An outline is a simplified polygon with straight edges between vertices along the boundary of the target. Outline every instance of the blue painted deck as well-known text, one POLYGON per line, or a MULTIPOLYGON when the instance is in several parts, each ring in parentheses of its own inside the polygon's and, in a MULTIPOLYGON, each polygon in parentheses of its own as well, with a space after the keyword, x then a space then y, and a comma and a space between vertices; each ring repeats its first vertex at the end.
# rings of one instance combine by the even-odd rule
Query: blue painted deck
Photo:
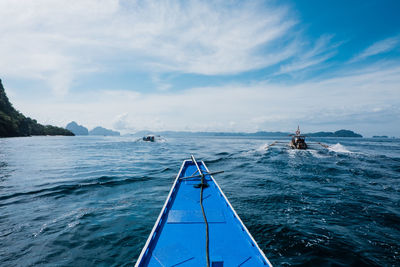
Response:
MULTIPOLYGON (((202 178, 178 179, 180 178, 194 175, 197 170, 196 166, 190 159, 182 164, 181 170, 171 190, 166 202, 135 266, 206 266, 206 229, 200 205, 200 189, 193 186, 199 184, 202 178)), ((209 244, 210 266, 216 267, 227 266, 271 266, 269 262, 237 215, 212 176, 206 174, 205 179, 209 187, 203 189, 203 204, 209 227, 209 244)), ((204 162, 198 162, 199 166, 203 172, 208 172, 204 162)))

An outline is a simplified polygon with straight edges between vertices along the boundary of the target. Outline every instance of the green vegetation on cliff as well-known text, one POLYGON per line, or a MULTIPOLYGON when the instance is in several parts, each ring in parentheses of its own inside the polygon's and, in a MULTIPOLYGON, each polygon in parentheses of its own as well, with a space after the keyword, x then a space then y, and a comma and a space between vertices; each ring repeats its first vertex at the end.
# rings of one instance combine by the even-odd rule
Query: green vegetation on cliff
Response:
POLYGON ((15 137, 20 136, 43 135, 64 135, 73 136, 74 134, 70 131, 63 128, 53 126, 49 125, 43 125, 39 124, 36 120, 26 117, 15 109, 10 102, 5 92, 5 91, 0 78, 0 137, 15 137))

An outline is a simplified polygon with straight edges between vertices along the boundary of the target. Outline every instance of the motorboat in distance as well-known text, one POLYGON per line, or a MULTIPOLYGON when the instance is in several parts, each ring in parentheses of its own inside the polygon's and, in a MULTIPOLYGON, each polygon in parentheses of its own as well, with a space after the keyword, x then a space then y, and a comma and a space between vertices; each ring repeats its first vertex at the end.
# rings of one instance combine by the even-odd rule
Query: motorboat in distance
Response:
POLYGON ((295 135, 291 135, 292 137, 291 142, 290 140, 289 146, 294 149, 307 149, 307 144, 305 141, 306 136, 302 136, 298 125, 297 131, 296 129, 295 135))
POLYGON ((150 142, 155 142, 155 136, 153 135, 147 135, 143 137, 143 141, 150 142))

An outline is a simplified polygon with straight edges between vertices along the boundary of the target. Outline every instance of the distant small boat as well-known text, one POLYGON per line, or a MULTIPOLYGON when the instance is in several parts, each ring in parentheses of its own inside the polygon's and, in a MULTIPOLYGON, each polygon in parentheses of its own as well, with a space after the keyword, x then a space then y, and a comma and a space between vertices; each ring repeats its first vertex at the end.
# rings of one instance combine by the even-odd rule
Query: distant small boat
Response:
POLYGON ((292 138, 289 144, 290 147, 294 149, 307 149, 307 144, 305 141, 305 136, 302 136, 298 125, 297 132, 296 130, 295 135, 292 135, 292 138))
POLYGON ((155 136, 153 135, 147 135, 143 137, 143 141, 151 142, 155 142, 155 136))
POLYGON ((213 267, 230 266, 272 266, 247 229, 212 176, 220 172, 210 173, 203 161, 197 163, 193 156, 191 160, 184 161, 159 216, 139 257, 135 266, 209 266, 213 267))

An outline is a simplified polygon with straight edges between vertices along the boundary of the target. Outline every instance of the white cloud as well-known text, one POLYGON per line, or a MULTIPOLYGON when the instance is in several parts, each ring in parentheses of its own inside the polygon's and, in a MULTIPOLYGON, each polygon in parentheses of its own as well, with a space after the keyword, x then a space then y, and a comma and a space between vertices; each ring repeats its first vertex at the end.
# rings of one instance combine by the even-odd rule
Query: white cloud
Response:
MULTIPOLYGON (((333 36, 329 35, 324 35, 317 39, 315 43, 309 51, 307 48, 297 49, 303 52, 298 53, 296 57, 292 59, 292 62, 281 66, 280 71, 275 74, 293 73, 307 69, 316 66, 332 57, 336 54, 336 49, 339 44, 331 44, 331 40, 333 36)), ((303 46, 307 46, 310 44, 303 44, 303 46)))
MULTIPOLYGON (((314 42, 306 39, 298 28, 298 23, 289 8, 273 6, 271 2, 257 1, 141 1, 89 0, 73 1, 43 0, 27 1, 1 0, 0 5, 0 37, 0 72, 2 76, 44 81, 52 88, 55 95, 42 95, 40 100, 19 94, 12 94, 15 105, 24 113, 44 123, 52 123, 63 126, 74 119, 90 128, 100 125, 125 131, 146 129, 155 130, 234 130, 238 131, 279 130, 299 124, 319 125, 325 122, 338 123, 352 117, 361 122, 367 119, 360 114, 390 114, 398 119, 400 72, 398 65, 376 65, 354 71, 341 69, 334 78, 304 82, 294 85, 281 83, 263 82, 248 84, 224 84, 220 86, 196 87, 183 91, 176 91, 167 79, 162 79, 164 72, 189 73, 210 75, 225 74, 234 74, 283 63, 277 74, 294 74, 320 67, 335 54, 338 43, 332 43, 332 35, 324 35, 314 42), (146 73, 158 90, 153 93, 139 93, 128 90, 111 91, 105 88, 101 90, 67 93, 70 87, 85 74, 112 72, 136 72, 146 73)), ((374 44, 359 54, 354 60, 359 60, 395 49, 399 42, 398 36, 374 44)))
POLYGON ((165 91, 169 90, 172 86, 171 84, 162 80, 158 74, 153 74, 151 77, 151 79, 153 83, 156 86, 157 90, 164 91, 165 91))
POLYGON ((296 52, 291 42, 279 43, 281 39, 285 39, 296 22, 289 13, 288 9, 275 7, 262 1, 243 2, 165 1, 84 0, 76 2, 51 0, 22 1, 4 0, 0 2, 0 16, 2 20, 0 27, 0 35, 2 39, 0 43, 0 72, 10 76, 45 80, 59 94, 65 94, 70 84, 82 74, 120 68, 145 70, 154 72, 171 71, 212 75, 237 73, 272 65, 290 57, 296 52), (274 48, 278 42, 280 48, 274 48))
POLYGON ((400 38, 397 36, 389 38, 377 42, 373 44, 367 48, 359 54, 352 59, 351 62, 359 61, 369 57, 372 56, 388 52, 394 49, 399 46, 400 38))
POLYGON ((128 117, 128 113, 124 113, 116 116, 113 123, 113 128, 117 130, 134 130, 134 128, 132 128, 129 126, 128 117))
MULTIPOLYGON (((377 71, 366 70, 348 74, 339 73, 337 77, 318 81, 310 81, 292 85, 266 82, 250 85, 234 84, 217 87, 201 87, 179 92, 158 92, 151 94, 140 94, 130 91, 97 91, 84 93, 85 102, 69 101, 56 101, 50 97, 39 104, 23 99, 18 99, 19 105, 25 108, 20 110, 42 122, 64 125, 74 118, 79 118, 78 122, 90 128, 99 125, 120 130, 124 132, 131 132, 145 129, 152 130, 235 131, 278 130, 289 130, 299 124, 304 126, 304 132, 310 129, 321 130, 336 130, 345 126, 352 129, 359 126, 362 131, 372 131, 380 125, 379 116, 384 116, 389 119, 381 118, 381 124, 400 120, 400 67, 391 67, 377 71), (52 110, 53 121, 48 121, 48 109, 52 110)), ((395 132, 400 128, 391 126, 395 132)))

